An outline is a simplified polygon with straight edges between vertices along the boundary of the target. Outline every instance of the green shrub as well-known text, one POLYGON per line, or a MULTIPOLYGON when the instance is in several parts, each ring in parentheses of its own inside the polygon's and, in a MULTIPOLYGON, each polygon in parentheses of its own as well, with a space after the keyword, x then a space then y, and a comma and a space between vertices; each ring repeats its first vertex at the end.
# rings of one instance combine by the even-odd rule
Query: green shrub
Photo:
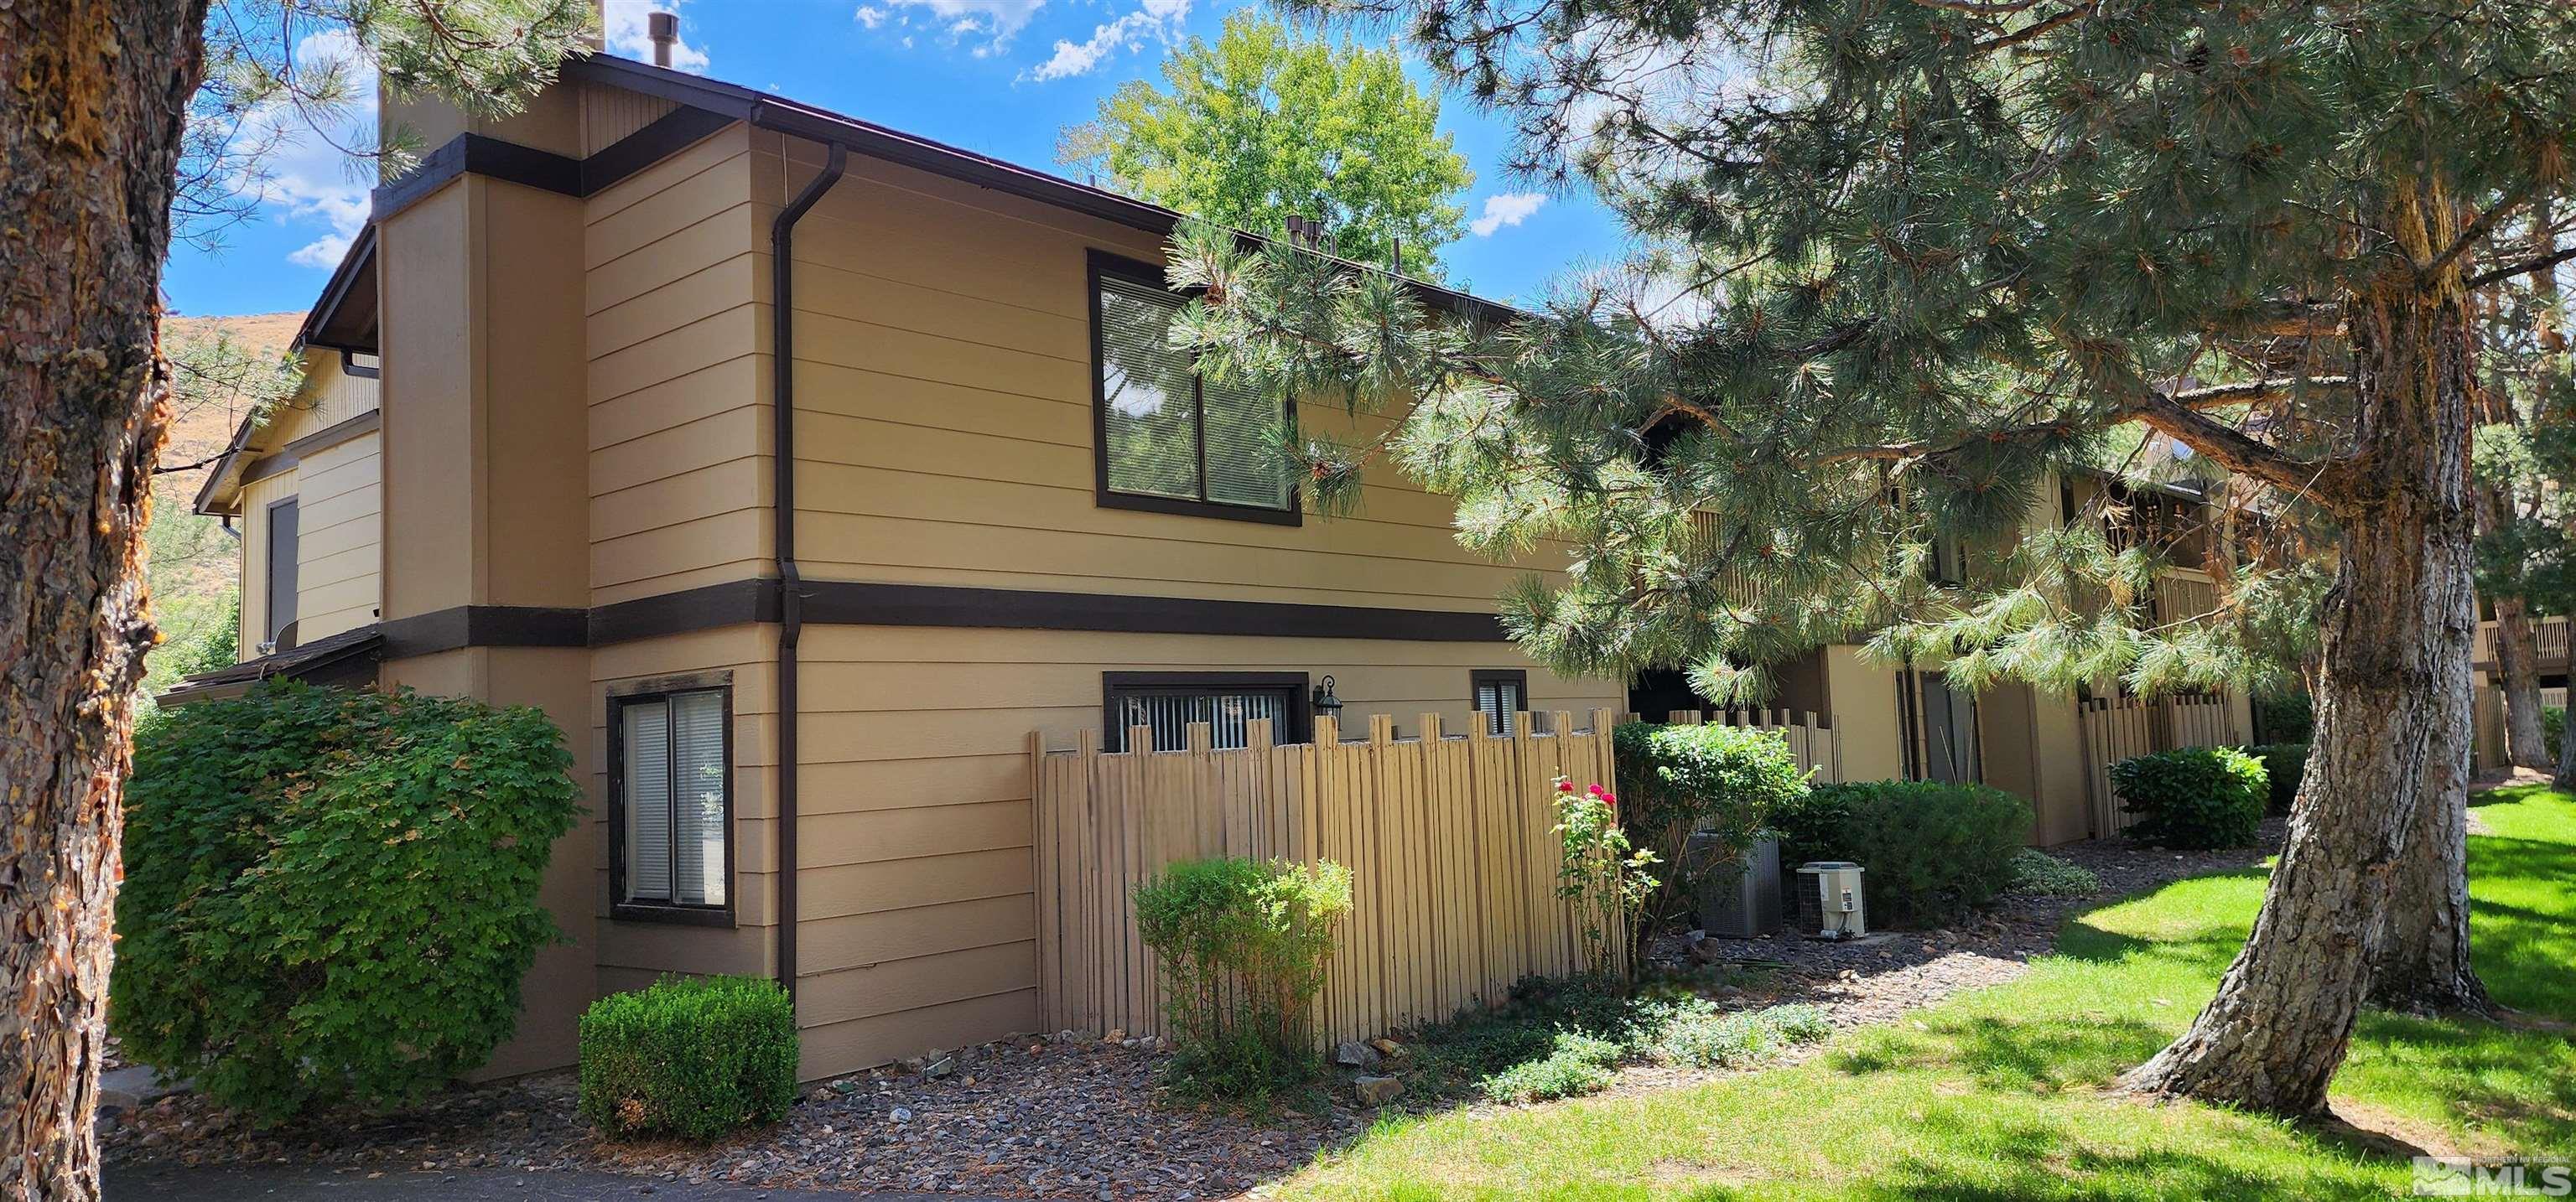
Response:
POLYGON ((2553 764, 2560 758, 2568 711, 2563 707, 2544 707, 2541 712, 2547 756, 2553 764))
POLYGON ((1831 1034, 1831 1024, 1821 1009, 1806 1005, 1782 1005, 1759 1010, 1721 1013, 1708 1006, 1673 1018, 1648 1049, 1658 1062, 1679 1067, 1708 1068, 1745 1068, 1768 1062, 1788 1046, 1820 1040, 1831 1034))
POLYGON ((2314 727, 2313 700, 2304 688, 2294 686, 2284 690, 2256 692, 2250 700, 2256 736, 2273 743, 2304 743, 2312 740, 2314 727))
POLYGON ((2112 784, 2127 813, 2139 816, 2126 832, 2131 838, 2153 845, 2181 849, 2208 849, 2250 846, 2256 839, 2269 797, 2269 784, 2263 763, 2240 751, 2221 747, 2196 747, 2157 752, 2116 762, 2109 771, 2112 784))
POLYGON ((593 1003, 580 1020, 579 1108, 582 1115, 615 1139, 668 1134, 701 1141, 782 1118, 794 1101, 800 1040, 788 994, 771 980, 743 977, 665 978, 643 990, 608 995, 593 1003))
MULTIPOLYGON (((1781 809, 1773 823, 1782 835, 1784 866, 1818 860, 1849 860, 1865 867, 1864 897, 1872 926, 1932 926, 1989 901, 2012 883, 2011 858, 2025 847, 2033 818, 2027 801, 2002 790, 1975 784, 1889 781, 1821 785, 1781 809)), ((1792 878, 1792 889, 1807 878, 1792 878)))
POLYGON ((1485 1078, 1479 1086, 1488 1098, 1504 1102, 1525 1102, 1563 1098, 1598 1092, 1611 1082, 1611 1068, 1623 1057, 1620 1044, 1577 1031, 1562 1030, 1555 1033, 1548 1056, 1517 1064, 1485 1078))
POLYGON ((2304 770, 2310 751, 2310 744, 2302 742, 2269 744, 2247 748, 2247 753, 2260 761, 2266 773, 2268 804, 2272 813, 2287 814, 2304 777, 2304 770))
POLYGON ((113 1025, 129 1058, 190 1078, 214 1101, 270 1121, 342 1101, 381 1106, 407 1101, 481 1063, 516 1024, 522 979, 540 946, 561 937, 536 897, 554 841, 571 830, 582 798, 559 732, 540 710, 400 692, 327 691, 289 682, 163 711, 139 729, 125 802, 124 885, 117 906, 118 955, 111 988, 113 1025))
POLYGON ((2010 862, 2011 892, 2031 896, 2054 897, 2086 897, 2102 891, 2102 881, 2090 870, 2038 850, 2025 848, 2014 855, 2010 862))
POLYGON ((1291 863, 1219 858, 1175 863, 1134 891, 1141 940, 1156 952, 1175 1053, 1166 1070, 1168 1081, 1183 1092, 1257 1100, 1312 1080, 1319 1068, 1310 1014, 1331 954, 1334 928, 1351 909, 1349 870, 1328 862, 1311 867, 1291 863))
POLYGON ((1716 725, 1657 725, 1632 721, 1614 728, 1613 735, 1622 818, 1636 845, 1653 853, 1668 871, 1636 910, 1634 930, 1639 937, 1668 925, 1687 908, 1691 894, 1711 871, 1727 867, 1765 833, 1777 809, 1808 792, 1808 774, 1800 769, 1779 731, 1716 725), (1715 835, 1713 853, 1694 862, 1683 853, 1694 831, 1715 835))

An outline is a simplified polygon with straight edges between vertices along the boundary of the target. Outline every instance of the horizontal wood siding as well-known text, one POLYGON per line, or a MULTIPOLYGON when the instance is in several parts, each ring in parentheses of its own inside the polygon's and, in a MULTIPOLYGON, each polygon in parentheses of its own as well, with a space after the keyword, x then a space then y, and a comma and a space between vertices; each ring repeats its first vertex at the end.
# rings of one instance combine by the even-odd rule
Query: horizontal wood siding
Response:
MULTIPOLYGON (((754 172, 747 131, 736 125, 591 196, 585 205, 584 304, 588 362, 591 603, 604 604, 761 574, 770 557, 765 314, 767 213, 754 172)), ((626 120, 659 116, 649 103, 629 113, 601 98, 585 98, 585 137, 626 120)))
MULTIPOLYGON (((1495 597, 1528 571, 1562 568, 1563 548, 1545 547, 1524 564, 1494 564, 1457 544, 1450 502, 1376 467, 1356 516, 1273 525, 1103 507, 1096 503, 1087 256, 1093 248, 1155 261, 1160 247, 1151 236, 861 156, 797 227, 799 559, 809 577, 1490 612, 1495 597)), ((1299 419, 1311 429, 1362 439, 1384 432, 1384 420, 1309 403, 1299 419)), ((813 148, 796 142, 776 168, 768 135, 755 135, 762 175, 784 172, 783 195, 817 170, 813 148)))
MULTIPOLYGON (((1533 709, 1583 711, 1621 705, 1623 690, 1611 682, 1561 679, 1524 661, 1509 645, 998 630, 808 626, 802 642, 800 989, 808 1077, 863 1067, 949 1043, 1038 1029, 1029 731, 1042 729, 1061 742, 1099 732, 1104 672, 1293 672, 1335 676, 1346 728, 1366 730, 1368 715, 1388 714, 1412 734, 1422 713, 1439 713, 1452 734, 1470 729, 1474 669, 1526 668, 1533 709)), ((771 705, 746 696, 755 666, 737 669, 738 748, 765 736, 771 705)), ((766 814, 765 801, 737 797, 737 815, 766 814)))
POLYGON ((295 474, 299 495, 298 640, 306 643, 377 621, 382 528, 379 435, 369 433, 303 456, 295 474))

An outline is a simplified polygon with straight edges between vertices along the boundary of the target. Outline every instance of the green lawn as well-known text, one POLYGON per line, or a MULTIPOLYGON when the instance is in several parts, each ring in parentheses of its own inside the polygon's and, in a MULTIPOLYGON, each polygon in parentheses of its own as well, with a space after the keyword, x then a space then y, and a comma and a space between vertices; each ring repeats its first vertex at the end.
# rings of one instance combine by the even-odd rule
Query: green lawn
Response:
MULTIPOLYGON (((2059 951, 2019 982, 1955 999, 1898 1025, 1845 1033, 1811 1062, 1648 1095, 1387 1120, 1354 1146, 1281 1186, 1279 1196, 1394 1198, 2070 1197, 2384 1197, 2408 1192, 2407 1163, 2314 1128, 2195 1105, 2150 1106, 2098 1095, 2097 1089, 2176 1035, 2206 1000, 2249 927, 2261 894, 2258 871, 2194 879, 2081 916, 2065 930, 2059 951)), ((2335 1092, 2338 1111, 2437 1151, 2505 1152, 2576 1158, 2576 1047, 2563 1032, 2407 1019, 2368 1015, 2335 1092)), ((2576 1021, 2576 797, 2529 790, 2491 796, 2476 811, 2491 833, 2471 840, 2474 921, 2481 971, 2499 1001, 2545 1019, 2576 1021)))

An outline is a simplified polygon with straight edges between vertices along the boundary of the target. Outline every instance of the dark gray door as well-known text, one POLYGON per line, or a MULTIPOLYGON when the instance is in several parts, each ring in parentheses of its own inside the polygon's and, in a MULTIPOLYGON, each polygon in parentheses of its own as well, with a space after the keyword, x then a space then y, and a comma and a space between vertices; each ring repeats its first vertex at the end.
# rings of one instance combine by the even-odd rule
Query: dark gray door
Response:
POLYGON ((268 534, 266 576, 266 640, 274 643, 297 618, 297 563, 299 552, 299 502, 291 498, 271 505, 268 511, 268 534))

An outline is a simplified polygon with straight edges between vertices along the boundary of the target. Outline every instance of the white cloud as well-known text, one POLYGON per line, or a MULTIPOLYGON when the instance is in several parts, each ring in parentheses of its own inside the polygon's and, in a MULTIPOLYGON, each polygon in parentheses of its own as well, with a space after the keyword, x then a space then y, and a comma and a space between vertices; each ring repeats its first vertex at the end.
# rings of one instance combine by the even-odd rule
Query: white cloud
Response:
POLYGON ((1109 23, 1097 26, 1089 39, 1079 44, 1066 40, 1055 41, 1051 58, 1022 74, 1021 79, 1042 82, 1086 74, 1121 47, 1134 51, 1148 37, 1167 42, 1177 34, 1188 14, 1192 0, 1143 0, 1141 6, 1109 23))
MULTIPOLYGON (((611 52, 650 63, 654 56, 648 21, 649 14, 657 9, 680 13, 683 0, 603 0, 604 43, 611 52)), ((709 57, 702 46, 692 45, 688 37, 688 25, 684 16, 680 35, 672 50, 671 68, 693 74, 705 74, 709 67, 709 57)))
MULTIPOLYGON (((862 27, 873 31, 890 21, 901 27, 910 28, 916 15, 951 44, 972 43, 971 52, 977 57, 987 57, 1004 51, 1048 0, 873 0, 855 9, 855 17, 862 27)), ((908 48, 912 40, 907 36, 901 40, 908 48)))
POLYGON ((260 148, 253 162, 230 182, 243 196, 285 220, 323 224, 329 232, 288 254, 289 263, 326 269, 335 266, 370 217, 374 160, 351 153, 375 146, 377 75, 372 61, 345 29, 305 35, 295 46, 294 58, 300 72, 315 74, 336 67, 343 72, 350 99, 345 107, 328 113, 301 109, 281 99, 245 113, 233 145, 260 148))
POLYGON ((1548 199, 1544 193, 1501 193, 1484 199, 1481 215, 1470 222, 1469 229, 1476 237, 1487 237, 1506 227, 1517 226, 1539 210, 1548 199))

